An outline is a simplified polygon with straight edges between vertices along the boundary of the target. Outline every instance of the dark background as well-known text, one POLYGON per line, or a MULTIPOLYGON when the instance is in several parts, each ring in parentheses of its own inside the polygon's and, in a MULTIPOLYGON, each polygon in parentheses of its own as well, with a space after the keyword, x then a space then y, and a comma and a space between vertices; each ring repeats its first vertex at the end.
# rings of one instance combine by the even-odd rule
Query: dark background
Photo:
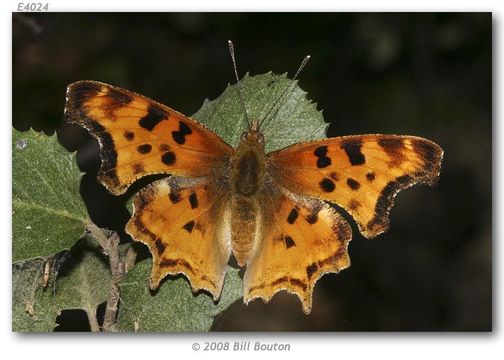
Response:
MULTIPOLYGON (((363 239, 352 220, 354 235, 349 249, 352 266, 338 275, 326 275, 316 284, 312 315, 304 316, 297 296, 278 293, 268 305, 256 300, 247 307, 239 301, 216 319, 213 329, 219 331, 376 331, 455 331, 459 330, 490 331, 492 326, 492 17, 490 13, 351 14, 283 13, 105 14, 13 14, 13 125, 18 130, 36 129, 50 134, 57 130, 59 141, 71 151, 78 150, 79 166, 88 173, 82 179, 81 192, 94 221, 100 226, 121 230, 129 216, 123 205, 125 198, 111 196, 94 180, 99 164, 98 145, 83 129, 62 124, 66 85, 76 80, 89 79, 111 83, 148 96, 189 115, 197 111, 205 98, 216 98, 234 78, 226 41, 231 38, 235 43, 239 71, 254 74, 270 71, 292 75, 305 55, 311 54, 312 58, 300 78, 300 85, 324 112, 324 117, 330 124, 328 136, 368 133, 390 133, 423 136, 436 142, 446 150, 439 185, 434 188, 418 186, 400 193, 392 210, 390 231, 373 240, 363 239)), ((60 316, 61 330, 85 330, 85 318, 77 313, 60 316)))

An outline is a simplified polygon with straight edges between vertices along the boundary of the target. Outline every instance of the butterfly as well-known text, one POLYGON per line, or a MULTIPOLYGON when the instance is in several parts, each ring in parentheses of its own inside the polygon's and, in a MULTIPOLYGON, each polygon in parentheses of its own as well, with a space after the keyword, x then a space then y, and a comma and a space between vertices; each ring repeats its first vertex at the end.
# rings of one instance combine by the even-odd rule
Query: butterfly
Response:
POLYGON ((298 296, 307 315, 311 312, 313 288, 318 279, 326 273, 337 273, 350 266, 348 247, 352 234, 350 225, 331 203, 343 208, 354 218, 363 237, 372 238, 387 230, 389 223, 389 213, 398 192, 417 183, 435 184, 439 176, 444 151, 432 141, 420 137, 372 134, 328 138, 294 144, 266 154, 261 122, 251 119, 236 148, 229 145, 215 133, 196 121, 164 105, 133 92, 96 81, 78 81, 68 86, 65 113, 68 121, 86 128, 99 142, 102 162, 98 175, 99 180, 112 194, 121 195, 138 179, 151 174, 169 174, 165 178, 155 181, 139 191, 134 200, 134 212, 125 229, 134 239, 147 245, 153 257, 150 286, 154 290, 167 275, 183 274, 187 277, 194 292, 206 289, 217 302, 222 290, 228 263, 232 253, 239 267, 246 267, 243 280, 245 304, 258 297, 267 303, 279 290, 285 290, 298 296))

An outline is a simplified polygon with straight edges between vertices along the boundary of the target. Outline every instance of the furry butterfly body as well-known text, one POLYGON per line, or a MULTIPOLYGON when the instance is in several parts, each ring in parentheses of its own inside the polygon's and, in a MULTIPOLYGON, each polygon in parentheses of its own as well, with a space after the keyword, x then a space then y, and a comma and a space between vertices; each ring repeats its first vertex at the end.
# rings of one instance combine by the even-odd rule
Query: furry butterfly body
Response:
POLYGON ((328 202, 334 203, 345 209, 356 221, 362 234, 367 237, 374 237, 387 229, 389 212, 397 192, 416 183, 434 184, 439 175, 443 151, 435 143, 419 137, 388 135, 362 135, 321 139, 292 145, 266 154, 263 132, 255 121, 234 149, 217 135, 194 120, 156 102, 129 91, 94 81, 80 81, 68 86, 66 111, 67 119, 88 129, 100 142, 102 160, 98 179, 114 194, 124 193, 135 180, 146 175, 164 173, 171 176, 152 183, 139 192, 134 201, 134 214, 125 229, 133 238, 147 244, 153 257, 150 285, 154 290, 166 275, 183 274, 188 278, 194 291, 205 289, 217 300, 221 293, 228 261, 232 253, 239 266, 246 266, 244 278, 244 302, 260 297, 267 302, 277 291, 286 290, 300 297, 305 314, 311 312, 313 288, 317 280, 326 273, 338 272, 349 266, 348 245, 351 238, 351 228, 344 219, 328 202))

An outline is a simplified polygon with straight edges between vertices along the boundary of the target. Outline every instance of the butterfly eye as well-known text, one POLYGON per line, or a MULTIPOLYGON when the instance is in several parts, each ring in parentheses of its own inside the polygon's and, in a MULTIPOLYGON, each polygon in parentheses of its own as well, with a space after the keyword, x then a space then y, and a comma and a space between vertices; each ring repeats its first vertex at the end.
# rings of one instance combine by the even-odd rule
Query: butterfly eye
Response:
POLYGON ((264 143, 264 138, 263 134, 259 133, 258 136, 258 140, 260 143, 264 143))
POLYGON ((247 136, 247 132, 243 132, 241 136, 241 140, 243 141, 246 140, 247 136))

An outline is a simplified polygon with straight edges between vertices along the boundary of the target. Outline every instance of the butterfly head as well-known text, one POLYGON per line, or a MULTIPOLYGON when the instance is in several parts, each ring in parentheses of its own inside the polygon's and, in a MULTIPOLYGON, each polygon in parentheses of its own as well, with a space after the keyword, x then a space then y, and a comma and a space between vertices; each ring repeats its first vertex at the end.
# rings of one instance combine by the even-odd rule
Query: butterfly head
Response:
POLYGON ((241 143, 256 144, 260 144, 263 148, 264 146, 264 137, 260 129, 260 125, 258 120, 252 120, 249 129, 243 133, 242 133, 240 141, 241 143))
POLYGON ((242 85, 239 79, 234 52, 234 46, 232 41, 228 40, 229 50, 237 83, 238 96, 245 115, 245 119, 247 120, 248 130, 242 134, 240 141, 240 145, 244 145, 257 146, 257 143, 261 145, 262 149, 264 149, 264 137, 260 130, 262 124, 268 119, 282 99, 284 99, 289 90, 294 89, 295 80, 310 58, 310 54, 304 58, 292 80, 281 93, 261 121, 253 120, 255 119, 250 120, 249 116, 246 109, 244 98, 242 85))

